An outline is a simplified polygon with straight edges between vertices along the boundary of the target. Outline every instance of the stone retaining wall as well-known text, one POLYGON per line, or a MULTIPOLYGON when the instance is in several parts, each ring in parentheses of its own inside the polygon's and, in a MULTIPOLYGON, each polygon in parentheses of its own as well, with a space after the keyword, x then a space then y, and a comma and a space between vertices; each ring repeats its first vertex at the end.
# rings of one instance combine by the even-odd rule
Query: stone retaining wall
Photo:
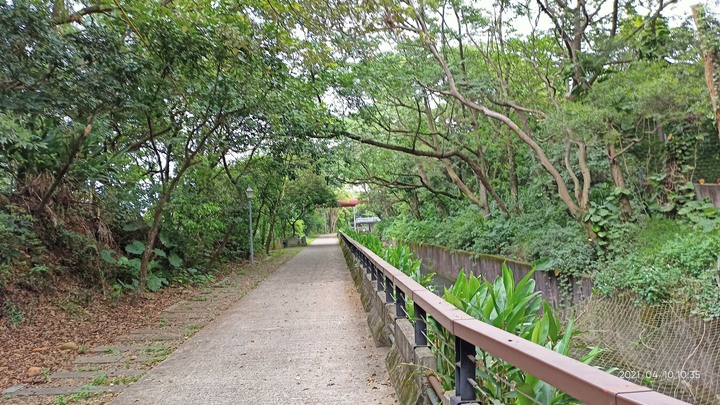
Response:
MULTIPOLYGON (((423 270, 435 273, 449 280, 455 280, 460 270, 464 269, 466 275, 473 274, 480 276, 492 281, 502 274, 502 268, 503 262, 512 270, 516 280, 520 280, 531 271, 531 264, 499 256, 479 254, 463 251, 449 249, 438 245, 411 243, 407 245, 417 258, 422 259, 423 270)), ((566 296, 563 296, 559 278, 552 271, 536 271, 532 276, 536 283, 536 289, 542 291, 544 299, 553 304, 576 304, 591 296, 593 283, 591 278, 585 277, 570 283, 568 288, 572 288, 572 303, 565 302, 566 296)))
POLYGON ((695 189, 698 201, 703 199, 707 197, 713 204, 715 208, 720 208, 720 184, 695 184, 695 189))
POLYGON ((433 405, 428 390, 432 391, 427 380, 428 371, 436 370, 437 364, 435 357, 428 347, 423 346, 419 347, 415 346, 414 337, 414 330, 410 321, 406 319, 396 319, 396 314, 395 304, 388 304, 385 300, 385 293, 376 291, 375 286, 377 281, 372 281, 370 275, 364 272, 347 248, 342 244, 343 252, 354 281, 360 293, 363 306, 367 314, 367 321, 372 333, 376 345, 381 346, 391 347, 386 362, 391 382, 395 388, 401 404, 406 405, 433 405))
MULTIPOLYGON (((449 405, 453 391, 445 392, 442 398, 438 398, 428 381, 427 375, 437 370, 437 359, 428 346, 416 346, 413 324, 407 319, 396 319, 396 307, 394 303, 388 304, 385 299, 385 292, 378 292, 375 287, 377 283, 362 268, 341 240, 341 246, 353 279, 361 297, 362 304, 367 314, 367 321, 372 333, 375 343, 379 346, 392 347, 386 359, 386 364, 391 382, 395 388, 401 405, 431 405, 441 403, 445 405, 449 405)), ((466 405, 478 405, 473 402, 466 405)))

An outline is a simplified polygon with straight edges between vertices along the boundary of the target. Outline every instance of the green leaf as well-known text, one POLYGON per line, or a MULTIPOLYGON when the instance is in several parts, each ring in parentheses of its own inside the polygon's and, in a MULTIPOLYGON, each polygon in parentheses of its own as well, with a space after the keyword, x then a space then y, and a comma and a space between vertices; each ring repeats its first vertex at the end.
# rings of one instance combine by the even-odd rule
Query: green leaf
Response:
POLYGON ((502 271, 503 283, 505 290, 505 294, 508 300, 512 298, 515 285, 513 274, 511 270, 507 266, 505 262, 503 262, 502 267, 502 271))
POLYGON ((548 336, 554 341, 557 339, 558 335, 559 326, 557 321, 552 311, 552 309, 547 302, 543 301, 544 315, 548 317, 548 336))
POLYGON ((124 225, 122 229, 127 232, 133 232, 138 230, 141 229, 147 225, 144 222, 140 221, 136 221, 134 222, 128 223, 124 225))
POLYGON ((172 253, 168 256, 168 260, 170 264, 174 267, 178 268, 178 267, 182 266, 182 260, 177 254, 173 253, 172 253))
POLYGON ((141 253, 142 255, 145 250, 145 244, 140 241, 136 240, 126 246, 125 249, 128 253, 140 255, 141 253))
POLYGON ((532 262, 532 264, 533 268, 537 271, 543 271, 552 270, 553 268, 553 262, 547 258, 542 258, 532 262))
POLYGON ((158 248, 153 249, 153 251, 156 255, 157 255, 161 257, 165 257, 167 256, 165 252, 162 250, 158 248))
POLYGON ((160 277, 154 273, 149 273, 146 286, 151 292, 155 292, 161 289, 163 285, 167 285, 167 279, 160 277))
POLYGON ((116 264, 117 260, 112 255, 116 253, 114 250, 109 249, 105 249, 105 250, 100 251, 100 256, 102 260, 108 263, 112 264, 116 264))
POLYGON ((174 243, 173 243, 167 234, 163 232, 159 232, 159 238, 162 244, 166 247, 173 247, 178 246, 174 243))
POLYGON ((575 320, 571 318, 568 323, 562 339, 558 344, 555 349, 556 352, 566 355, 568 354, 570 347, 570 339, 572 335, 574 321, 575 320))
POLYGON ((516 401, 516 405, 535 405, 536 402, 530 398, 535 398, 535 394, 534 390, 533 385, 526 383, 516 384, 516 389, 526 395, 518 395, 516 401))

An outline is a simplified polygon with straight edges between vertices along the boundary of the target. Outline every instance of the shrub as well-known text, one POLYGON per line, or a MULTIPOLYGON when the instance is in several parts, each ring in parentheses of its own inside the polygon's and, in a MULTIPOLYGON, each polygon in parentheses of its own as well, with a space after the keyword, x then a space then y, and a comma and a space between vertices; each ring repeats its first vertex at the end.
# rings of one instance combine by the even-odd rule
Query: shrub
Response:
POLYGON ((597 274, 595 286, 598 291, 607 296, 611 296, 621 291, 629 291, 634 293, 638 302, 653 305, 657 305, 667 301, 689 303, 695 312, 709 318, 720 317, 720 307, 717 303, 720 298, 720 284, 718 272, 718 256, 720 252, 720 232, 705 233, 665 220, 653 219, 640 231, 632 245, 631 253, 608 261, 605 269, 597 274))
POLYGON ((545 259, 544 267, 558 272, 563 275, 575 276, 591 272, 595 258, 595 251, 586 240, 582 231, 579 226, 568 226, 562 227, 556 224, 550 224, 533 233, 534 237, 528 248, 529 259, 534 260, 545 259))
POLYGON ((45 261, 46 249, 33 230, 34 221, 30 215, 25 214, 16 206, 9 204, 0 210, 0 288, 6 283, 11 276, 13 268, 20 268, 29 269, 45 261), (30 263, 30 258, 33 258, 32 263, 30 263))

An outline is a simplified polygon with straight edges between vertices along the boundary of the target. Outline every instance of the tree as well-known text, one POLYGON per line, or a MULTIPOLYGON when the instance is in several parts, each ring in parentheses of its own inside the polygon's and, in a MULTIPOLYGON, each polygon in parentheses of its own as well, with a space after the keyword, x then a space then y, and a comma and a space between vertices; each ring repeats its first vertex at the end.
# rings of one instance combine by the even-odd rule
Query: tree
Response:
POLYGON ((282 213, 289 223, 292 230, 292 235, 296 236, 296 223, 317 207, 337 206, 337 198, 328 185, 324 178, 316 173, 305 170, 296 174, 296 177, 288 182, 284 200, 283 199, 282 213))
POLYGON ((720 23, 717 18, 709 14, 704 6, 700 5, 696 5, 692 7, 692 12, 701 41, 706 81, 715 117, 719 139, 720 137, 720 39, 720 23))

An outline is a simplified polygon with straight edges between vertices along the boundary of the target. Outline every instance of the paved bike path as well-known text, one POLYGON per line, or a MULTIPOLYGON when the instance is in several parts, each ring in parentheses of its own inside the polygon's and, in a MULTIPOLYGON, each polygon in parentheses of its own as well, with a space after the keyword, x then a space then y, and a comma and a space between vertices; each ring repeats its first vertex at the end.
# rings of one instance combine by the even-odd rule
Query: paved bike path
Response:
POLYGON ((393 387, 389 385, 384 360, 388 349, 376 348, 366 323, 366 317, 335 236, 327 235, 317 239, 284 265, 233 306, 196 334, 162 363, 151 370, 139 381, 128 388, 112 402, 117 405, 138 404, 397 404, 393 387))

